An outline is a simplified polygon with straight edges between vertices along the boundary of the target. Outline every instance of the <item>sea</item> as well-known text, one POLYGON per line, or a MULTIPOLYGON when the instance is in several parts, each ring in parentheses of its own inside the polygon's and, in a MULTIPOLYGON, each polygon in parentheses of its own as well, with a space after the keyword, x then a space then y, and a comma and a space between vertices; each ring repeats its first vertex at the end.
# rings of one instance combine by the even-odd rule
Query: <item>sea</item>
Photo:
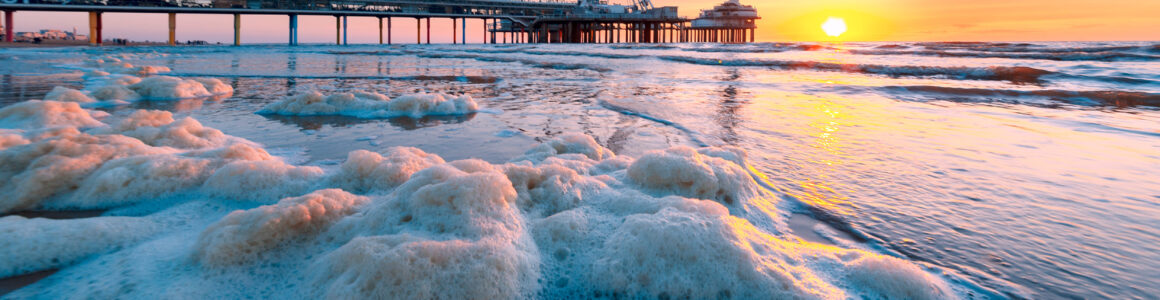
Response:
MULTIPOLYGON (((1154 42, 839 42, 724 44, 272 45, 159 47, 0 48, 0 137, 0 178, 7 179, 0 202, 0 276, 27 281, 4 290, 2 298, 215 298, 260 297, 577 298, 1148 299, 1160 296, 1160 46, 1154 42), (223 145, 248 145, 282 165, 264 177, 229 177, 232 157, 207 155, 223 145), (456 106, 396 108, 375 103, 415 98, 435 105, 458 98, 456 106), (101 96, 107 86, 130 86, 136 97, 101 96), (215 78, 219 82, 186 90, 191 78, 215 78), (136 87, 154 77, 174 79, 157 87, 136 87), (63 151, 65 141, 97 147, 63 151), (95 142, 73 142, 71 135, 92 137, 95 142)), ((265 168, 258 164, 231 169, 236 174, 265 168)))

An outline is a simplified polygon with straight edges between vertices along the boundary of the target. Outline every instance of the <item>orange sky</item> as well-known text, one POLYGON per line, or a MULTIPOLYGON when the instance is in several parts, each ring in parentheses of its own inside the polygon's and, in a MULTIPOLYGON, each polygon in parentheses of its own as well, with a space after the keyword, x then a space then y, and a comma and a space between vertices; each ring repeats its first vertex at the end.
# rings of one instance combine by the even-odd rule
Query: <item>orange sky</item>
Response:
MULTIPOLYGON (((758 41, 815 41, 834 40, 823 34, 819 25, 831 16, 844 18, 850 29, 838 39, 846 41, 1021 41, 1160 40, 1160 0, 967 0, 945 1, 923 0, 827 0, 805 1, 781 0, 741 0, 743 4, 754 5, 763 18, 759 21, 758 41)), ((111 14, 106 14, 104 36, 108 38, 121 37, 137 40, 164 40, 166 36, 166 17, 162 14, 111 14)), ((232 41, 232 18, 227 15, 178 15, 178 40, 232 41)), ((28 31, 48 28, 61 29, 78 28, 81 33, 87 33, 87 14, 81 13, 22 12, 17 12, 16 31, 28 31)), ((286 40, 286 16, 246 15, 244 19, 243 43, 278 43, 286 40)), ((304 43, 334 42, 334 18, 324 16, 304 17, 300 21, 300 40, 304 43)), ((374 18, 351 18, 350 43, 377 43, 377 25, 374 18)), ((656 6, 679 6, 681 15, 693 17, 702 9, 714 6, 724 0, 653 0, 656 6)), ((414 42, 414 20, 396 19, 395 42, 414 42)), ((450 20, 433 20, 433 42, 450 42, 450 20)), ((479 21, 474 20, 468 23, 469 42, 481 42, 482 36, 479 21)), ((631 0, 613 0, 621 4, 631 0)))
MULTIPOLYGON (((742 0, 743 4, 754 5, 763 18, 759 23, 758 39, 769 41, 815 41, 828 39, 818 27, 828 16, 843 17, 850 28, 841 38, 845 40, 896 41, 996 40, 1007 41, 1146 40, 1160 40, 1160 0, 964 0, 946 1, 924 0, 829 0, 807 1, 767 0, 742 0)), ((698 9, 711 7, 720 0, 690 0, 674 1, 656 0, 658 5, 679 5, 683 15, 694 15, 698 9)))

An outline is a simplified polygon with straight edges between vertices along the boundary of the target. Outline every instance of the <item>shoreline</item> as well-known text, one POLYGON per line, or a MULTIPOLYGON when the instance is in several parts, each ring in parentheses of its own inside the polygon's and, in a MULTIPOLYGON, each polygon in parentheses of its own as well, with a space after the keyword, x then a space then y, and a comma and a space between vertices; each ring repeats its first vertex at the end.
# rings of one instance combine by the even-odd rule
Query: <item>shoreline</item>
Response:
MULTIPOLYGON (((45 48, 64 47, 89 46, 88 40, 44 40, 40 43, 24 42, 0 42, 0 48, 45 48)), ((164 46, 169 44, 163 42, 130 42, 123 45, 119 45, 110 43, 106 43, 99 46, 91 46, 94 47, 117 47, 140 46, 164 46)))

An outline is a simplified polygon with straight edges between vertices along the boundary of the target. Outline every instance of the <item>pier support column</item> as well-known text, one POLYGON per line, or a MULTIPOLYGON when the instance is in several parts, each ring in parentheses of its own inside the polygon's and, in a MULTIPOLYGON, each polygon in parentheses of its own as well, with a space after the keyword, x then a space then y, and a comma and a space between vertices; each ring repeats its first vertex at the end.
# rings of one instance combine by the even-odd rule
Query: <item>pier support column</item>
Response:
POLYGON ((288 40, 289 38, 288 44, 292 46, 298 45, 298 14, 289 14, 289 29, 288 40))
POLYGON ((336 20, 336 45, 341 45, 342 32, 341 27, 342 29, 342 23, 341 16, 335 16, 336 20))
POLYGON ((431 25, 430 18, 426 18, 426 44, 431 44, 431 25))
POLYGON ((383 17, 378 17, 378 24, 379 36, 378 34, 379 44, 382 45, 383 43, 383 17))
MULTIPOLYGON (((90 46, 97 46, 101 44, 100 34, 101 28, 101 12, 89 12, 89 22, 90 26, 89 31, 89 38, 90 46)), ((11 42, 12 32, 11 17, 7 15, 7 10, 6 13, 6 40, 11 42)))
MULTIPOLYGON (((241 14, 234 14, 234 46, 240 46, 241 40, 241 14)), ((99 27, 100 21, 98 18, 98 25, 99 27)))
POLYGON ((387 17, 387 33, 386 31, 387 37, 387 44, 390 45, 392 44, 392 21, 391 17, 387 17))
POLYGON ((176 44, 175 34, 176 28, 176 13, 168 13, 168 22, 169 26, 168 37, 168 46, 175 46, 176 44))
MULTIPOLYGON (((4 20, 5 24, 4 28, 5 32, 5 42, 13 42, 14 39, 13 20, 14 11, 10 10, 4 10, 4 20)), ((91 27, 96 27, 93 25, 93 15, 97 12, 90 12, 90 21, 91 27)), ((90 37, 90 42, 92 45, 92 41, 90 37)), ((92 32, 90 32, 90 36, 92 36, 92 32)))
POLYGON ((750 42, 753 43, 755 42, 755 27, 754 29, 750 29, 751 32, 750 37, 750 42))
POLYGON ((458 23, 458 19, 456 18, 451 18, 452 22, 452 27, 451 25, 452 33, 452 43, 454 44, 458 44, 458 27, 457 29, 458 23))
POLYGON ((467 19, 465 18, 464 18, 460 25, 461 26, 461 30, 463 34, 461 37, 461 44, 466 44, 467 29, 466 28, 467 19))
POLYGON ((342 42, 343 46, 348 44, 348 20, 349 16, 344 15, 343 17, 342 15, 342 42))
POLYGON ((421 37, 422 39, 421 28, 422 22, 421 18, 416 18, 416 44, 421 44, 421 37))

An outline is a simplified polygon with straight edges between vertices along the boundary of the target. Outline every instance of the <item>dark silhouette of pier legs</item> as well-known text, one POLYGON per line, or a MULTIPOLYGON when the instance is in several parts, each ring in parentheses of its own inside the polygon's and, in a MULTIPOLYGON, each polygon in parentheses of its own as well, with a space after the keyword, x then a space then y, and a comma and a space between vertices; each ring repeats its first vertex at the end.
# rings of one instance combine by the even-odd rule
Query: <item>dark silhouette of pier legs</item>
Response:
POLYGON ((13 20, 14 11, 10 10, 4 10, 5 34, 5 42, 13 42, 14 39, 13 20))
MULTIPOLYGON (((102 44, 102 38, 101 34, 102 28, 101 12, 89 12, 90 34, 90 46, 98 46, 102 44)), ((7 18, 8 25, 6 25, 7 30, 11 32, 11 17, 7 18)), ((11 37, 12 36, 10 32, 7 37, 11 37)))
POLYGON ((289 34, 288 40, 289 38, 288 44, 293 46, 298 44, 298 14, 289 14, 289 34))
MULTIPOLYGON (((234 46, 240 46, 241 42, 241 14, 234 14, 234 46)), ((98 28, 100 25, 100 20, 98 15, 98 28)))
POLYGON ((168 13, 168 21, 169 26, 168 37, 168 46, 176 46, 175 30, 176 32, 176 13, 168 13))

